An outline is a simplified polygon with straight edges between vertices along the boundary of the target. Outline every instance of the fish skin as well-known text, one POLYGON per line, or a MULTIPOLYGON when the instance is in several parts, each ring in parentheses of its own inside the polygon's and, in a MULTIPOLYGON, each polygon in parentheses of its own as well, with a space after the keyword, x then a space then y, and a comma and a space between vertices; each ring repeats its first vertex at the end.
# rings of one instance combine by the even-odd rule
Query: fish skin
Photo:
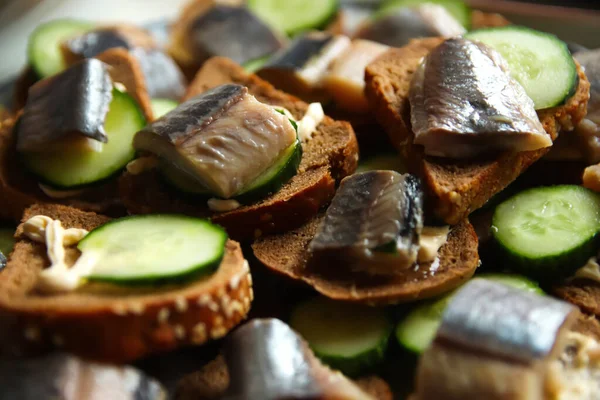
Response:
POLYGON ((415 261, 418 251, 420 234, 423 224, 423 192, 419 180, 411 174, 402 175, 393 171, 370 171, 349 176, 343 180, 333 200, 317 233, 309 245, 309 250, 314 253, 321 252, 332 252, 351 253, 358 258, 370 258, 378 248, 395 241, 398 252, 410 266, 415 261))
POLYGON ((108 71, 108 65, 94 58, 81 61, 57 75, 40 81, 30 88, 27 102, 19 122, 17 134, 17 151, 44 151, 46 146, 71 134, 78 134, 105 143, 109 141, 105 131, 104 124, 112 98, 113 84, 108 71))
POLYGON ((463 348, 476 353, 482 353, 501 358, 527 364, 552 356, 558 350, 555 345, 561 334, 568 330, 569 322, 577 313, 577 308, 568 303, 544 296, 520 290, 501 284, 480 279, 474 279, 455 294, 445 311, 435 340, 463 348))
POLYGON ((248 92, 247 88, 241 85, 233 84, 226 84, 215 88, 201 94, 181 104, 175 109, 148 125, 135 136, 134 145, 137 149, 148 150, 140 145, 138 137, 144 134, 153 134, 178 147, 183 142, 194 135, 217 118, 234 104, 241 100, 248 92))
POLYGON ((443 7, 432 4, 433 8, 426 9, 409 7, 405 7, 399 8, 389 13, 374 20, 360 29, 354 37, 369 40, 394 47, 401 47, 407 45, 412 39, 428 37, 437 37, 442 36, 451 37, 465 33, 464 29, 443 7), (430 17, 440 12, 444 14, 443 18, 452 18, 452 19, 457 28, 447 29, 449 24, 445 24, 441 26, 437 26, 434 19, 430 17), (429 13, 423 12, 429 9, 429 13))
POLYGON ((310 32, 297 38, 284 50, 277 54, 268 61, 261 69, 278 68, 276 69, 301 70, 312 58, 320 53, 336 36, 323 32, 310 32))
POLYGON ((129 39, 116 29, 106 28, 108 29, 99 29, 88 32, 65 41, 65 45, 69 51, 81 58, 91 58, 109 49, 119 47, 129 50, 133 48, 133 46, 129 39))
POLYGON ((543 128, 535 111, 533 103, 524 90, 508 73, 508 66, 498 52, 481 43, 454 37, 445 41, 431 52, 419 66, 411 84, 410 92, 411 122, 415 137, 414 143, 424 145, 426 155, 456 158, 468 158, 492 151, 506 150, 525 151, 552 146, 552 141, 543 128))
POLYGON ((120 399, 127 400, 166 400, 167 394, 161 384, 136 369, 129 367, 107 365, 85 361, 76 357, 61 353, 57 353, 38 358, 13 360, 0 360, 0 400, 30 400, 49 399, 72 400, 120 399))
POLYGON ((186 88, 186 81, 183 74, 173 59, 161 50, 157 49, 146 49, 139 47, 132 50, 132 53, 139 62, 145 79, 146 87, 148 94, 151 98, 170 99, 178 102, 185 94, 186 88))
POLYGON ((322 365, 302 338, 286 324, 277 319, 254 319, 239 328, 227 338, 223 352, 230 373, 230 385, 222 400, 245 399, 261 399, 265 400, 296 399, 366 400, 371 398, 341 374, 322 365))
POLYGON ((221 5, 216 5, 195 20, 190 27, 190 41, 196 53, 200 56, 198 60, 202 61, 214 56, 221 56, 230 58, 240 65, 249 61, 260 58, 273 53, 283 47, 283 41, 263 22, 245 7, 241 7, 221 5))

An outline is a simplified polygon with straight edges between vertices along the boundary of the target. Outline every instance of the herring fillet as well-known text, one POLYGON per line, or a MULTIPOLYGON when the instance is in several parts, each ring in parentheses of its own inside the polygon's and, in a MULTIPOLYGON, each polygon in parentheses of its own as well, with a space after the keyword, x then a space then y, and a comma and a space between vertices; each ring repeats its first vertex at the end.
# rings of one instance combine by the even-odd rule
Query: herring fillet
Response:
POLYGON ((332 252, 351 253, 365 262, 364 268, 375 267, 375 258, 369 262, 365 260, 374 258, 378 248, 393 242, 397 255, 396 263, 412 265, 416 259, 419 246, 419 238, 423 223, 423 213, 422 208, 423 196, 418 179, 411 175, 402 175, 393 171, 371 171, 344 178, 327 211, 324 219, 309 247, 310 252, 332 252))
POLYGON ((30 88, 27 102, 20 120, 17 135, 17 151, 45 151, 57 141, 74 134, 101 142, 106 143, 108 139, 104 127, 105 120, 112 98, 113 83, 110 77, 107 65, 96 59, 87 59, 54 76, 40 81, 30 88))
POLYGON ((520 84, 509 75, 507 64, 498 52, 481 43, 459 38, 444 41, 426 57, 418 68, 412 81, 409 96, 411 111, 411 122, 415 137, 414 143, 423 145, 427 155, 457 158, 468 158, 492 151, 507 150, 521 152, 552 146, 552 141, 543 128, 535 111, 533 103, 520 84))
POLYGON ((292 399, 370 400, 371 398, 339 372, 334 372, 320 362, 304 340, 286 324, 277 319, 254 319, 241 327, 228 337, 224 350, 224 356, 229 369, 231 383, 223 398, 225 400, 242 399, 263 399, 267 400, 292 399))
POLYGON ((223 85, 190 99, 137 133, 133 143, 136 149, 150 152, 179 169, 181 173, 198 182, 201 187, 205 187, 219 197, 229 198, 238 193, 270 167, 296 140, 296 132, 287 118, 269 106, 261 103, 248 93, 247 88, 241 85, 229 84, 223 85))

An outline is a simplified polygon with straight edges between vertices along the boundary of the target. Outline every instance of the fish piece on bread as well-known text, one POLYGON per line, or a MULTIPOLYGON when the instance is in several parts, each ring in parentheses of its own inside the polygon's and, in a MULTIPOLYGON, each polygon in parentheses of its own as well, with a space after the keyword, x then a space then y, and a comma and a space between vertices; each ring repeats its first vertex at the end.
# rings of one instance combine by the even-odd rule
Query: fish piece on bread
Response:
MULTIPOLYGON (((424 155, 423 149, 413 144, 414 137, 410 121, 409 93, 412 79, 422 58, 445 40, 441 38, 426 38, 412 41, 406 46, 389 50, 368 66, 365 73, 366 85, 366 95, 379 123, 386 131, 391 141, 406 160, 410 170, 422 178, 427 189, 435 214, 449 224, 455 224, 480 207, 495 194, 502 190, 532 164, 548 152, 549 148, 517 153, 507 152, 481 160, 454 160, 424 155)), ((589 98, 589 83, 583 71, 577 63, 579 82, 576 92, 564 105, 539 111, 538 116, 545 130, 554 141, 562 128, 571 129, 585 116, 587 102, 589 98)))
MULTIPOLYGON (((178 284, 125 286, 91 281, 73 291, 47 294, 35 289, 40 272, 49 265, 46 246, 25 237, 22 223, 16 231, 17 242, 6 267, 0 273, 0 321, 4 328, 0 334, 0 353, 7 355, 23 355, 58 348, 86 358, 108 362, 126 362, 154 353, 168 351, 182 346, 197 345, 223 336, 248 314, 253 295, 250 272, 238 243, 229 240, 225 246, 225 254, 218 269, 211 275, 195 278, 178 284)), ((110 221, 108 217, 60 205, 35 205, 24 211, 23 222, 38 214, 60 220, 64 228, 77 228, 91 230, 110 221)), ((67 261, 77 258, 77 249, 66 248, 67 261)))
MULTIPOLYGON (((120 181, 121 197, 129 212, 136 214, 159 212, 176 212, 201 216, 210 216, 212 221, 225 227, 232 238, 243 240, 274 232, 282 232, 298 227, 317 214, 318 210, 329 202, 333 196, 337 182, 355 170, 358 158, 358 147, 353 129, 348 122, 337 121, 325 116, 310 138, 302 143, 302 159, 297 173, 275 193, 264 198, 232 210, 220 213, 211 212, 203 201, 183 194, 165 183, 155 168, 136 174, 125 172, 120 181)), ((186 100, 217 87, 228 84, 246 85, 249 94, 262 103, 286 108, 297 121, 306 114, 309 106, 297 98, 277 90, 256 76, 249 74, 231 60, 215 57, 204 64, 189 87, 186 100)))

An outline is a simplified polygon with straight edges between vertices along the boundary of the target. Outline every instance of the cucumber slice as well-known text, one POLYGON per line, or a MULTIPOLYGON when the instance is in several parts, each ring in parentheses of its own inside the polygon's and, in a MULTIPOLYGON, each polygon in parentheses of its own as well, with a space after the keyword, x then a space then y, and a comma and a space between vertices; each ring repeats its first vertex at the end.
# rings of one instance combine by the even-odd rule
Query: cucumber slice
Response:
POLYGON ((135 133, 144 127, 146 123, 145 119, 135 100, 127 94, 115 89, 113 93, 113 99, 106 117, 105 128, 109 142, 104 144, 101 152, 86 151, 82 152, 77 149, 48 153, 21 153, 21 159, 27 169, 36 176, 44 183, 58 189, 71 189, 88 185, 111 177, 125 167, 135 156, 135 151, 132 144, 135 133))
POLYGON ((471 23, 471 8, 464 2, 460 0, 386 0, 382 5, 375 15, 376 18, 386 14, 400 7, 417 7, 425 3, 430 3, 442 6, 460 23, 467 29, 470 29, 471 23))
MULTIPOLYGON (((423 303, 415 308, 397 325, 395 333, 396 338, 401 346, 413 353, 420 354, 427 349, 434 338, 441 322, 442 316, 450 300, 455 292, 451 292, 436 300, 423 303)), ((478 276, 478 279, 485 279, 505 284, 509 286, 535 293, 541 294, 545 293, 539 288, 538 284, 520 275, 512 274, 483 274, 478 276)))
POLYGON ((566 44, 553 35, 522 27, 508 26, 504 27, 476 30, 465 35, 466 38, 479 41, 496 49, 507 61, 512 75, 524 88, 529 97, 533 100, 536 110, 552 107, 562 104, 575 93, 578 83, 578 76, 575 63, 566 44))
POLYGON ((89 257, 95 261, 91 272, 87 278, 91 280, 128 284, 139 282, 181 280, 201 274, 213 272, 219 265, 224 255, 227 234, 222 228, 206 220, 182 215, 144 215, 123 218, 112 221, 91 231, 78 245, 83 257, 89 257))
POLYGON ((157 119, 161 117, 177 107, 179 103, 173 100, 167 99, 157 99, 151 99, 151 105, 154 119, 157 119))
POLYGON ((397 154, 382 154, 364 159, 366 160, 361 160, 357 168, 356 173, 360 173, 368 171, 379 170, 392 170, 401 173, 407 173, 408 171, 403 159, 397 154))
POLYGON ((500 249, 512 268, 524 274, 542 280, 568 276, 573 273, 595 254, 597 233, 600 229, 600 195, 585 188, 573 185, 538 187, 522 192, 500 204, 493 214, 492 233, 500 249))
POLYGON ((339 7, 338 0, 288 0, 284 1, 278 0, 247 0, 247 6, 268 24, 274 28, 291 36, 307 30, 324 28, 336 14, 339 7))
MULTIPOLYGON (((302 147, 300 142, 296 141, 293 145, 288 148, 276 163, 240 193, 232 197, 243 204, 247 204, 276 192, 288 181, 296 174, 302 158, 302 147)), ((200 185, 192 178, 187 176, 176 168, 169 165, 164 165, 160 164, 159 170, 167 183, 179 190, 187 194, 205 197, 213 197, 207 190, 200 185)))
POLYGON ((298 305, 291 315, 290 324, 298 333, 304 337, 317 356, 325 363, 341 371, 350 376, 356 376, 370 369, 383 360, 392 326, 384 310, 360 305, 338 302, 322 297, 317 297, 298 305))
POLYGON ((48 22, 37 27, 32 33, 29 38, 28 47, 28 53, 29 63, 39 78, 44 78, 55 74, 64 70, 66 66, 60 47, 61 42, 71 37, 79 35, 93 28, 95 25, 89 22, 67 19, 61 19, 48 22))
POLYGON ((7 256, 12 252, 14 245, 15 241, 14 236, 15 232, 15 228, 2 227, 0 230, 0 252, 7 256))

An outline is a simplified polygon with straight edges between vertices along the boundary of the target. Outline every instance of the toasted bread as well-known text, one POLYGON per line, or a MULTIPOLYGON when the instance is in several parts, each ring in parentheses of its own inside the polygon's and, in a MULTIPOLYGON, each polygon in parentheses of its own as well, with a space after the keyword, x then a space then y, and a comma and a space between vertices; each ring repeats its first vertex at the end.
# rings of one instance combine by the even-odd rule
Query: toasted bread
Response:
MULTIPOLYGON (((303 155, 298 173, 276 193, 255 203, 243 206, 232 211, 216 214, 210 212, 204 204, 196 199, 187 197, 164 183, 157 171, 152 170, 136 175, 125 173, 121 179, 121 197, 130 213, 168 212, 179 212, 201 216, 210 216, 213 221, 225 227, 232 238, 244 240, 270 233, 282 232, 298 227, 317 214, 318 210, 329 202, 334 194, 336 182, 350 174, 356 169, 358 157, 358 146, 352 127, 346 122, 341 122, 325 117, 314 133, 313 138, 303 144, 303 155)), ((188 89, 187 99, 213 87, 232 82, 247 86, 250 93, 262 102, 285 107, 299 120, 304 114, 308 105, 294 97, 277 90, 256 76, 246 73, 243 68, 228 59, 215 57, 206 62, 188 89)))
MULTIPOLYGON (((47 295, 40 294, 34 290, 38 272, 49 265, 45 246, 25 238, 21 225, 16 234, 18 240, 5 268, 0 274, 0 320, 3 328, 0 334, 0 354, 19 355, 59 348, 83 357, 106 362, 126 362, 151 354, 189 345, 198 345, 223 336, 247 315, 253 295, 250 272, 237 242, 227 241, 226 254, 218 270, 212 275, 183 284, 158 286, 121 286, 91 282, 72 292, 47 295)), ((65 228, 74 227, 90 230, 108 221, 107 217, 59 205, 34 205, 25 211, 23 222, 35 215, 44 215, 60 220, 65 228)), ((67 257, 73 261, 77 256, 77 249, 67 249, 67 257)))
POLYGON ((343 266, 333 265, 324 265, 311 263, 307 247, 314 236, 322 219, 321 215, 300 228, 281 235, 260 238, 252 246, 256 258, 269 269, 289 277, 306 283, 325 296, 339 300, 376 305, 392 304, 411 301, 435 296, 457 287, 473 275, 479 263, 477 248, 478 244, 476 233, 470 223, 465 221, 453 227, 446 243, 439 251, 439 265, 434 269, 430 263, 409 269, 406 273, 394 277, 378 276, 371 276, 365 273, 349 273, 343 266))
POLYGON ((579 313, 578 318, 575 322, 572 328, 573 331, 583 334, 596 340, 596 341, 600 341, 600 323, 595 315, 588 315, 583 313, 579 313))
MULTIPOLYGON (((117 179, 111 179, 106 182, 88 188, 79 195, 63 199, 55 199, 48 196, 40 189, 38 180, 26 172, 19 162, 16 147, 16 140, 13 129, 17 117, 9 118, 0 122, 0 219, 8 219, 18 221, 27 207, 36 203, 57 203, 66 204, 83 210, 104 213, 114 216, 124 215, 125 211, 119 200, 117 179)), ((109 70, 113 81, 123 84, 127 91, 137 102, 147 121, 152 119, 152 110, 140 67, 136 59, 124 49, 114 48, 103 53, 97 57, 110 66, 109 70)))
MULTIPOLYGON (((413 75, 421 59, 445 39, 440 38, 417 39, 404 47, 390 50, 382 55, 367 67, 365 74, 366 84, 366 94, 378 121, 384 128, 394 145, 406 159, 410 171, 420 176, 427 187, 435 214, 449 224, 455 224, 464 219, 468 214, 482 206, 495 194, 502 190, 532 164, 548 152, 550 148, 518 153, 503 153, 485 160, 461 161, 425 156, 422 147, 413 145, 408 94, 413 75)), ((554 141, 562 129, 570 130, 585 116, 589 97, 589 83, 581 67, 577 64, 579 79, 578 87, 575 94, 562 106, 539 111, 538 115, 546 131, 554 141)))
POLYGON ((586 279, 575 279, 575 280, 556 286, 552 290, 553 294, 562 299, 578 306, 583 312, 600 317, 600 283, 586 279))
MULTIPOLYGON (((223 395, 229 386, 230 380, 227 364, 222 356, 218 356, 217 358, 206 364, 203 368, 196 372, 185 376, 177 385, 174 398, 177 400, 217 400, 223 395)), ((367 376, 354 381, 358 387, 375 399, 380 400, 389 400, 393 399, 393 395, 389 386, 385 381, 376 376, 367 376)))

